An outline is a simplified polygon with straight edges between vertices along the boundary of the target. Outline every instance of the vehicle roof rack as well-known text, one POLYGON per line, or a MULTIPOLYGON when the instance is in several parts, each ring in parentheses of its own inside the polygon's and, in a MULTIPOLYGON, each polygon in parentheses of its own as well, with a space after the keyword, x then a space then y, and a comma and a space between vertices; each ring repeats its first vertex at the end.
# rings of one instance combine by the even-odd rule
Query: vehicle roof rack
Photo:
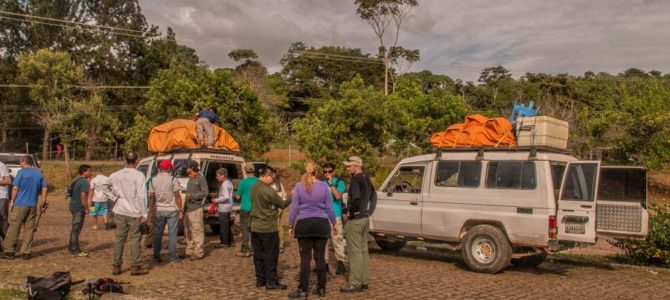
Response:
POLYGON ((569 155, 573 153, 571 150, 559 148, 548 146, 518 146, 516 147, 443 147, 437 148, 436 159, 442 158, 442 152, 472 152, 477 151, 477 159, 482 159, 485 152, 531 152, 531 157, 535 156, 537 152, 545 152, 569 155))
POLYGON ((194 152, 205 153, 216 154, 220 154, 233 155, 240 156, 240 152, 231 151, 226 149, 219 149, 201 148, 187 149, 183 148, 185 149, 179 149, 172 151, 161 153, 159 154, 171 154, 186 153, 191 154, 194 152))

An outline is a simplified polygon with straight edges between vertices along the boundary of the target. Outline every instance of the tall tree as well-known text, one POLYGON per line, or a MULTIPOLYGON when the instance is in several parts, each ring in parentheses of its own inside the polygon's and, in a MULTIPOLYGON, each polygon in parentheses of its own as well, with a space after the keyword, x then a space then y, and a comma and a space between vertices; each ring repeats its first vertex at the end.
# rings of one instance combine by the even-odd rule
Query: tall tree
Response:
POLYGON ((275 87, 286 95, 289 101, 287 107, 289 111, 302 113, 308 109, 313 98, 319 100, 332 98, 337 99, 341 97, 340 90, 340 85, 359 74, 365 85, 370 85, 378 87, 383 83, 382 73, 384 69, 383 65, 371 59, 370 55, 362 53, 361 49, 330 46, 326 46, 318 48, 306 46, 303 42, 295 42, 289 47, 288 51, 281 60, 282 68, 280 74, 281 80, 275 87))
POLYGON ((403 67, 398 64, 404 62, 410 64, 420 59, 418 50, 408 50, 398 46, 400 30, 405 17, 409 14, 414 7, 418 6, 418 0, 354 0, 357 7, 357 14, 370 25, 379 41, 379 56, 383 59, 385 68, 384 73, 384 94, 388 95, 389 70, 391 66, 396 66, 396 72, 403 67))
POLYGON ((31 85, 29 96, 37 106, 33 111, 33 116, 37 124, 44 128, 42 143, 42 160, 48 159, 49 143, 50 134, 59 120, 66 114, 70 102, 76 97, 73 85, 77 85, 83 77, 83 70, 75 65, 67 52, 55 52, 44 49, 38 51, 34 54, 21 54, 18 59, 19 81, 31 85))

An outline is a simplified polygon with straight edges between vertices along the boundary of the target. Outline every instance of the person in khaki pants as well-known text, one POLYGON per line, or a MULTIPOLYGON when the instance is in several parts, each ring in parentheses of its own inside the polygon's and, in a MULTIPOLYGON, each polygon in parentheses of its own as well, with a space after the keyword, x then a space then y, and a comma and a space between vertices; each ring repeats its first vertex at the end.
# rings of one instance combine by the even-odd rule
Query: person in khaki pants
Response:
POLYGON ((195 161, 190 161, 186 169, 189 179, 187 184, 185 206, 186 215, 184 220, 185 226, 185 236, 187 244, 186 251, 186 255, 192 260, 197 260, 204 257, 204 232, 203 209, 204 202, 209 193, 209 189, 205 178, 199 172, 199 164, 195 161))
POLYGON ((9 204, 9 228, 5 239, 3 242, 3 248, 4 252, 0 258, 5 259, 14 259, 17 241, 22 227, 24 228, 23 241, 21 247, 22 259, 31 259, 31 248, 36 219, 36 210, 38 199, 41 193, 42 202, 40 206, 47 202, 47 184, 41 171, 35 167, 33 158, 29 156, 25 156, 20 159, 21 169, 12 183, 13 187, 12 195, 9 204))

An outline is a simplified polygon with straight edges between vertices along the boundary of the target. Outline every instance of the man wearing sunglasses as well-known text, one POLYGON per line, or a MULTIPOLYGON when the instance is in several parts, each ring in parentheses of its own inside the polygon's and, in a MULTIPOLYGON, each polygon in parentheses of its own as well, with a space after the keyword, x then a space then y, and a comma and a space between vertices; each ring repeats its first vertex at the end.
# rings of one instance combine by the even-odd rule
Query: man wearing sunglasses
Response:
MULTIPOLYGON (((333 208, 336 219, 335 227, 337 228, 337 233, 331 232, 331 237, 328 242, 330 244, 327 249, 332 249, 337 260, 336 275, 344 275, 345 271, 345 261, 346 259, 343 233, 342 212, 343 207, 342 196, 346 191, 346 186, 344 181, 334 176, 335 165, 331 163, 325 163, 322 168, 324 173, 324 180, 329 186, 333 202, 333 208)), ((326 261, 329 260, 329 251, 326 251, 326 261)))

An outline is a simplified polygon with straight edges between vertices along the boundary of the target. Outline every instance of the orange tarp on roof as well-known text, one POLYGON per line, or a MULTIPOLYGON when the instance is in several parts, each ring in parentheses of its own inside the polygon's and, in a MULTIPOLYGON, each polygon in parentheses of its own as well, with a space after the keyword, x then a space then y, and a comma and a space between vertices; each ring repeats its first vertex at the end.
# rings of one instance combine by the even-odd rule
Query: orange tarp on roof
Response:
POLYGON ((442 148, 447 147, 469 147, 492 146, 496 147, 503 146, 510 147, 516 145, 516 139, 514 135, 512 124, 506 118, 498 118, 490 119, 479 114, 466 117, 464 123, 460 123, 449 126, 445 131, 433 134, 431 138, 431 142, 433 146, 442 148))
MULTIPOLYGON (((168 152, 180 149, 193 149, 198 147, 196 128, 196 122, 191 120, 177 119, 154 127, 151 131, 147 143, 149 152, 168 152)), ((238 143, 233 138, 227 131, 220 127, 213 125, 215 137, 214 147, 218 149, 223 149, 240 152, 238 143)))

